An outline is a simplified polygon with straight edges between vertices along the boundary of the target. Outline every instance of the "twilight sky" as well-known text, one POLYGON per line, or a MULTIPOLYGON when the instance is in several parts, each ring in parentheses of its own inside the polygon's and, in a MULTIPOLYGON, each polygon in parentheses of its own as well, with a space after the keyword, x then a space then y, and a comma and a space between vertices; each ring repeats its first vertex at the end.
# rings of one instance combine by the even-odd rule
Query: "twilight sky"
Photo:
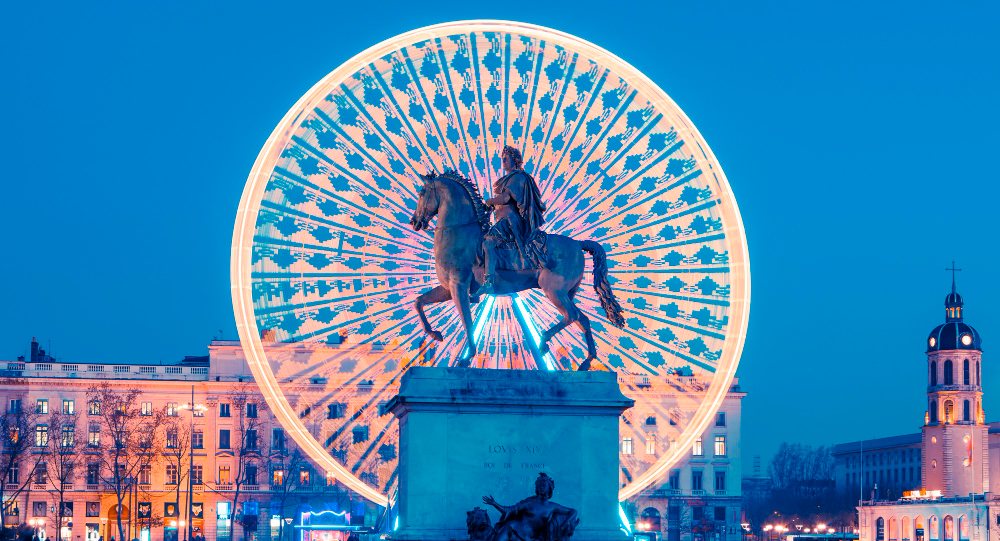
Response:
POLYGON ((1000 420, 1000 389, 991 346, 1000 335, 1000 289, 990 268, 1000 265, 996 203, 1000 197, 995 161, 1000 141, 1000 8, 988 2, 967 2, 958 10, 941 3, 841 2, 650 3, 635 7, 619 2, 467 2, 430 8, 427 3, 331 2, 122 3, 109 4, 20 2, 4 8, 0 23, 0 83, 3 235, 0 280, 6 287, 0 319, 0 360, 25 354, 33 334, 61 360, 159 360, 204 353, 212 336, 236 337, 229 292, 229 249, 235 212, 247 174, 260 147, 283 114, 314 82, 363 48, 406 30, 448 20, 487 18, 517 19, 566 31, 601 45, 633 64, 664 88, 698 126, 725 168, 741 208, 749 240, 753 285, 750 330, 739 375, 748 394, 744 404, 744 456, 768 458, 782 440, 824 444, 917 431, 924 411, 924 338, 943 318, 943 300, 951 281, 944 268, 957 259, 967 319, 984 336, 987 419, 1000 420))

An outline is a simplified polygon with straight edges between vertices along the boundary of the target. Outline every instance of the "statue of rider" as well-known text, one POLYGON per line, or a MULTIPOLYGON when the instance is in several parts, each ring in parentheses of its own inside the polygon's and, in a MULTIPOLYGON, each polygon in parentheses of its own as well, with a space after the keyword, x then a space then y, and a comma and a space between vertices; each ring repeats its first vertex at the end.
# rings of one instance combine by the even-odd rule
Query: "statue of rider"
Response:
POLYGON ((519 261, 510 262, 518 270, 540 268, 544 265, 545 238, 540 228, 544 222, 543 214, 546 208, 542 201, 539 189, 533 177, 523 170, 523 159, 520 151, 511 146, 505 146, 501 152, 502 165, 506 174, 493 183, 493 196, 484 203, 494 208, 494 223, 484 238, 485 266, 484 281, 477 294, 490 294, 495 290, 499 249, 503 246, 515 245, 519 261))

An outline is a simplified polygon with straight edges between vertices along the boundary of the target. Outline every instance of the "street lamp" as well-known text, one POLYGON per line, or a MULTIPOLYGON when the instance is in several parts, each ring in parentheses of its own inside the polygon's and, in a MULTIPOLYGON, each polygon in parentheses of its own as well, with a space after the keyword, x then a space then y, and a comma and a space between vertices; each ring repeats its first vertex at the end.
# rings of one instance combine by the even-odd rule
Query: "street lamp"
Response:
MULTIPOLYGON (((291 517, 285 517, 284 520, 288 530, 291 531, 291 525, 294 519, 291 517)), ((290 534, 290 535, 294 540, 294 535, 290 534)))

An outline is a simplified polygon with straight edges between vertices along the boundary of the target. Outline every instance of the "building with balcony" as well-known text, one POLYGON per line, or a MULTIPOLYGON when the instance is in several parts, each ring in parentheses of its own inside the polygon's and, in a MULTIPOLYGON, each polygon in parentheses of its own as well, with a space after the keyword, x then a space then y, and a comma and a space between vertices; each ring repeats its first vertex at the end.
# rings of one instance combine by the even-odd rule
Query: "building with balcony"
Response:
MULTIPOLYGON (((0 363, 0 394, 5 430, 17 433, 3 442, 4 474, 2 497, 3 525, 26 524, 35 528, 41 540, 51 538, 90 541, 118 539, 118 518, 126 528, 126 537, 145 541, 234 538, 289 539, 289 522, 307 512, 331 511, 356 526, 373 525, 380 511, 329 478, 296 450, 259 395, 236 342, 212 342, 208 356, 186 358, 172 363, 67 363, 50 357, 32 340, 30 357, 0 363), (149 460, 127 461, 118 474, 110 469, 109 454, 117 444, 116 427, 94 392, 102 386, 119 397, 137 389, 130 411, 136 423, 157 419, 155 441, 149 441, 149 460)), ((124 443, 127 453, 143 453, 141 442, 137 450, 124 443)))

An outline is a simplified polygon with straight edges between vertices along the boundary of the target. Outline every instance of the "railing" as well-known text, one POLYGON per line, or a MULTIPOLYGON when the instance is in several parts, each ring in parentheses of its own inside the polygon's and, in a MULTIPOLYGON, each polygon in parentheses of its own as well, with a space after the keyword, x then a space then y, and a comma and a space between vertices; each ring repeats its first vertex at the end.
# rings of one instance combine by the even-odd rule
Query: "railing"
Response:
POLYGON ((234 488, 234 484, 230 482, 226 483, 216 483, 215 485, 215 489, 221 491, 232 491, 234 488))
POLYGON ((0 374, 5 373, 10 377, 53 377, 75 379, 105 379, 172 380, 205 381, 209 374, 208 367, 190 366, 173 366, 80 364, 6 362, 6 370, 0 369, 0 374))
POLYGON ((99 491, 100 489, 100 485, 98 484, 87 484, 86 486, 86 490, 89 491, 99 491))
POLYGON ((242 490, 246 491, 255 492, 260 490, 260 485, 254 484, 246 484, 248 485, 243 485, 243 486, 242 490))
POLYGON ((7 491, 15 491, 19 489, 20 485, 17 483, 6 483, 4 486, 4 490, 7 491))
POLYGON ((717 496, 725 496, 727 495, 727 491, 725 490, 718 490, 718 489, 714 491, 714 494, 717 496))
POLYGON ((692 490, 691 492, 693 496, 704 496, 706 493, 706 491, 702 489, 697 489, 699 490, 692 490))

